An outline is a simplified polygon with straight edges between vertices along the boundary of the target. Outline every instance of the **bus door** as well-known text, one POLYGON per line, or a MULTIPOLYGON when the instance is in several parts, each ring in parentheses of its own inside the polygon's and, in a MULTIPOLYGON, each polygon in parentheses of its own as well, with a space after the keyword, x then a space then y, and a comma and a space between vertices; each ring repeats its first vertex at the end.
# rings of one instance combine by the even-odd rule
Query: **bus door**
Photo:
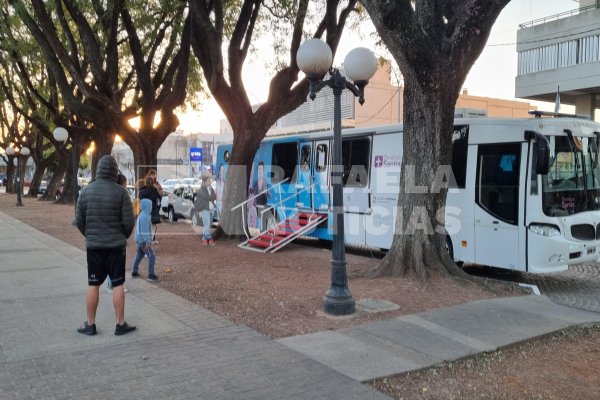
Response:
POLYGON ((385 249, 389 249, 392 243, 396 221, 398 200, 400 189, 400 176, 403 146, 401 133, 393 133, 395 134, 377 135, 373 137, 370 184, 371 194, 371 211, 367 214, 365 223, 366 245, 385 249))
POLYGON ((363 214, 367 213, 370 209, 369 170, 370 169, 371 139, 371 136, 343 139, 342 146, 343 180, 344 190, 344 211, 347 213, 354 213, 363 214))
POLYGON ((360 245, 364 245, 366 240, 365 225, 366 214, 370 213, 370 201, 369 176, 371 148, 371 136, 363 136, 361 137, 343 139, 342 144, 342 153, 343 175, 342 174, 345 229, 345 234, 346 242, 360 245))
POLYGON ((330 196, 329 186, 330 162, 331 157, 330 152, 330 140, 320 140, 315 142, 314 148, 313 181, 314 185, 312 190, 313 194, 312 200, 313 202, 313 208, 317 211, 325 212, 329 210, 330 196))
POLYGON ((519 255, 523 244, 525 233, 521 223, 524 210, 523 194, 521 189, 525 187, 526 157, 522 157, 526 150, 522 151, 526 143, 502 143, 498 144, 482 144, 478 146, 474 220, 475 254, 475 263, 484 265, 509 269, 520 269, 519 255))
POLYGON ((297 200, 296 205, 298 209, 303 209, 312 208, 312 188, 310 187, 313 181, 312 176, 312 152, 313 142, 301 142, 300 146, 298 166, 298 175, 296 186, 297 200))

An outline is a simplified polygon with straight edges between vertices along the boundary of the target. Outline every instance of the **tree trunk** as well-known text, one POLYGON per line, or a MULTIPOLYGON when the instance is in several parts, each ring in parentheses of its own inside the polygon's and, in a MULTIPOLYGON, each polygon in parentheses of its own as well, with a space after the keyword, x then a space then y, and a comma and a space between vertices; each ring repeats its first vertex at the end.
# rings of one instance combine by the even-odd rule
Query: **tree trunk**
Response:
POLYGON ((68 162, 68 158, 64 152, 59 155, 56 169, 53 173, 49 183, 48 183, 46 195, 42 197, 42 200, 49 201, 55 201, 59 202, 64 203, 61 199, 56 196, 58 188, 62 181, 65 176, 65 172, 67 167, 68 162))
POLYGON ((75 190, 79 190, 78 179, 76 187, 74 187, 74 180, 78 178, 73 175, 76 174, 79 167, 80 156, 83 148, 84 147, 80 144, 72 147, 69 153, 69 157, 66 157, 68 161, 65 170, 63 196, 59 199, 57 199, 57 203, 69 204, 73 204, 75 200, 75 190), (74 171, 73 166, 74 164, 73 157, 75 157, 75 163, 76 167, 74 171))
POLYGON ((145 135, 140 133, 139 138, 141 139, 135 143, 128 143, 133 153, 135 168, 136 180, 143 179, 147 174, 150 169, 157 169, 157 154, 158 150, 164 141, 164 138, 159 138, 151 134, 145 135))
POLYGON ((217 238, 225 236, 229 238, 237 238, 243 235, 247 232, 247 228, 248 216, 245 204, 233 210, 231 209, 247 200, 248 194, 249 179, 255 153, 264 134, 259 137, 255 131, 252 136, 246 130, 245 132, 235 135, 232 147, 230 165, 227 171, 227 182, 224 187, 223 202, 219 224, 219 228, 215 234, 217 238))
POLYGON ((460 276, 467 276, 450 258, 446 249, 446 234, 444 226, 444 208, 447 191, 447 186, 437 191, 442 171, 449 171, 451 163, 451 140, 454 106, 456 99, 454 93, 442 85, 423 87, 407 76, 405 96, 405 119, 403 141, 403 158, 400 194, 398 204, 399 214, 396 221, 395 236, 390 250, 379 266, 368 273, 372 275, 385 275, 400 276, 412 271, 424 282, 432 271, 440 272, 460 276), (406 132, 412 132, 411 137, 406 132))
POLYGON ((95 180, 97 167, 99 160, 105 155, 110 155, 112 151, 114 140, 114 135, 109 134, 101 132, 100 134, 94 135, 95 150, 91 157, 91 167, 92 180, 95 180))
POLYGON ((43 175, 47 167, 47 163, 36 161, 36 167, 30 183, 29 190, 27 195, 30 197, 37 197, 41 181, 42 181, 43 175))
POLYGON ((8 157, 6 175, 7 182, 6 189, 6 193, 15 193, 14 179, 15 175, 16 168, 14 166, 14 157, 8 157))

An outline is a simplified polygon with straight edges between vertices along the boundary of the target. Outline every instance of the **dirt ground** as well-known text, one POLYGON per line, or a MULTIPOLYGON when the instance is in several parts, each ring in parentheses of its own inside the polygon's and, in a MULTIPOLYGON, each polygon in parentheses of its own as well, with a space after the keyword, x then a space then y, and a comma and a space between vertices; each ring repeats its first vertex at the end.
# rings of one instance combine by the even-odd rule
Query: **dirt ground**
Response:
POLYGON ((406 374, 373 382, 369 385, 397 399, 423 400, 428 399, 500 399, 509 400, 548 399, 567 400, 596 399, 600 398, 600 376, 598 369, 600 358, 600 327, 567 331, 500 351, 482 354, 476 357, 446 364, 440 367, 406 374))
MULTIPOLYGON (((277 338, 325 330, 334 330, 375 320, 388 318, 481 299, 522 294, 517 289, 494 293, 472 285, 462 285, 443 277, 435 276, 424 286, 414 277, 365 279, 357 275, 377 264, 378 259, 367 254, 347 254, 350 289, 355 299, 379 299, 398 304, 399 310, 377 313, 357 312, 353 317, 333 318, 325 316, 322 311, 322 299, 329 286, 331 254, 329 250, 305 244, 292 244, 275 254, 265 254, 239 249, 234 241, 219 241, 215 247, 202 245, 198 234, 186 220, 173 223, 164 220, 158 227, 156 244, 158 285, 237 323, 246 325, 272 338, 277 338)), ((508 398, 564 399, 576 393, 566 384, 564 390, 541 391, 536 381, 540 376, 555 377, 560 382, 570 366, 580 373, 582 387, 598 387, 597 365, 600 365, 600 331, 592 330, 565 337, 586 338, 589 358, 573 356, 572 349, 584 351, 575 340, 570 348, 560 339, 544 339, 523 346, 527 349, 535 349, 535 356, 522 357, 522 352, 514 349, 485 357, 484 367, 457 367, 462 363, 456 363, 451 367, 379 381, 373 385, 397 398, 451 399, 508 398), (503 395, 486 380, 487 375, 506 390, 503 395), (540 359, 547 356, 547 360, 527 368, 527 362, 540 359), (464 368, 464 374, 455 375, 460 368, 464 368), (491 375, 488 368, 497 368, 491 375), (515 379, 515 371, 522 372, 515 379), (466 374, 474 369, 476 373, 466 374)), ((24 197, 25 207, 15 207, 15 196, 0 193, 0 207, 1 211, 61 240, 83 249, 85 240, 71 223, 74 213, 73 206, 52 204, 24 197)), ((131 238, 128 245, 128 270, 135 251, 131 238)), ((463 363, 473 365, 481 361, 473 360, 463 363)), ((580 392, 579 398, 594 398, 580 392)), ((141 267, 141 274, 145 276, 145 261, 141 267)))

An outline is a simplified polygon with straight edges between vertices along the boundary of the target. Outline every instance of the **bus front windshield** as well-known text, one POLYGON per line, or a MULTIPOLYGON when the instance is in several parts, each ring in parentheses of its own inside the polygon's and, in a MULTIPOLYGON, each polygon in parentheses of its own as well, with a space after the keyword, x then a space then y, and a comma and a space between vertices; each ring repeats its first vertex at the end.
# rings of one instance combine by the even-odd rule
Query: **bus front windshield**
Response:
POLYGON ((543 201, 543 210, 546 215, 553 216, 564 216, 590 210, 600 209, 598 202, 600 191, 600 169, 598 165, 598 147, 595 142, 595 138, 586 138, 562 136, 551 136, 550 141, 550 169, 547 175, 542 175, 543 201))

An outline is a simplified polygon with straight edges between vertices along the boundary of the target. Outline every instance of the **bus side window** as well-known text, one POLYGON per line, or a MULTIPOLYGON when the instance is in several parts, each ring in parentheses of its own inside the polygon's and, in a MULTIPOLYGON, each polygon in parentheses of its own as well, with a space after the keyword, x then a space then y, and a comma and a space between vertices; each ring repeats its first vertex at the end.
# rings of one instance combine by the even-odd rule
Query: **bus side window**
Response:
POLYGON ((476 203, 494 216, 508 223, 515 225, 517 221, 519 202, 520 153, 520 143, 506 143, 504 144, 479 145, 478 154, 478 160, 476 196, 476 203))
POLYGON ((323 172, 327 170, 327 145, 325 144, 320 144, 317 146, 316 153, 317 151, 316 160, 316 171, 319 172, 323 172))
POLYGON ((310 167, 310 160, 311 146, 309 145, 303 145, 301 151, 301 170, 304 172, 309 171, 310 167))
POLYGON ((343 183, 344 186, 353 187, 366 187, 368 182, 368 172, 370 156, 370 138, 343 139, 342 145, 343 183))
POLYGON ((468 135, 469 129, 468 124, 464 126, 455 126, 452 136, 452 172, 454 176, 454 180, 449 180, 450 187, 459 188, 465 188, 466 178, 467 162, 468 140, 468 135))

